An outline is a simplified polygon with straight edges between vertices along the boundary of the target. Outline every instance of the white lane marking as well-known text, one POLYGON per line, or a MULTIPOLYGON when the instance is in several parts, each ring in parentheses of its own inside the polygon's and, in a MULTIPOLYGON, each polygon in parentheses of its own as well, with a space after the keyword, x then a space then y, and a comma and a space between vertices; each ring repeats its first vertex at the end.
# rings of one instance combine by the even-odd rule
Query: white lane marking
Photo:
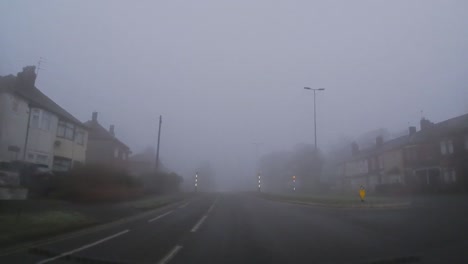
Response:
POLYGON ((191 230, 191 232, 196 232, 200 227, 206 219, 207 217, 207 215, 204 215, 195 225, 191 230))
POLYGON ((155 221, 173 212, 173 210, 170 211, 165 213, 149 220, 148 219, 148 223, 155 221))
POLYGON ((179 206, 178 208, 183 208, 187 206, 187 205, 191 203, 189 202, 188 202, 184 204, 179 206))
POLYGON ((38 264, 42 264, 50 262, 61 258, 78 252, 82 251, 86 249, 97 245, 114 238, 129 232, 128 228, 127 230, 125 230, 115 234, 102 239, 89 244, 83 246, 73 250, 66 252, 54 257, 43 260, 39 262, 36 263, 38 264))
POLYGON ((169 262, 183 247, 179 245, 178 245, 174 247, 163 259, 158 262, 158 264, 165 264, 169 262))
POLYGON ((207 214, 211 212, 217 202, 218 198, 216 198, 216 199, 210 207, 207 212, 207 214))

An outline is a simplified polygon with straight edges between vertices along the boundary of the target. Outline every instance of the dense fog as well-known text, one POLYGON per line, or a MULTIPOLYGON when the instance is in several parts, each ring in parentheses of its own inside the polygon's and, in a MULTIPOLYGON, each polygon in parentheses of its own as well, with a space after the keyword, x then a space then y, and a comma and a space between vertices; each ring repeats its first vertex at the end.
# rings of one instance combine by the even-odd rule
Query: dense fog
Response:
POLYGON ((83 122, 91 119, 92 112, 96 111, 103 126, 115 125, 115 135, 129 146, 134 155, 156 147, 158 120, 162 114, 160 158, 165 167, 183 176, 185 188, 191 188, 196 172, 210 171, 210 187, 217 190, 256 190, 256 173, 276 156, 314 148, 314 92, 303 87, 326 89, 316 93, 317 146, 324 159, 339 155, 342 149, 351 150, 351 141, 374 142, 375 136, 382 135, 387 140, 406 133, 409 126, 418 126, 422 117, 437 122, 467 113, 468 27, 468 1, 426 1, 57 1, 0 1, 0 76, 19 73, 24 66, 40 64, 36 84, 39 89, 83 122))

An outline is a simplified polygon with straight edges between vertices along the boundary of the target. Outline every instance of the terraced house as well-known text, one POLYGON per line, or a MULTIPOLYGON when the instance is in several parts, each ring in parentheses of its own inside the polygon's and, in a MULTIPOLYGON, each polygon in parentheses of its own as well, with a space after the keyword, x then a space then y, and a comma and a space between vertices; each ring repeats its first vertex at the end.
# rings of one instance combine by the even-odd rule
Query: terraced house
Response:
POLYGON ((86 127, 76 118, 44 94, 35 86, 36 74, 34 66, 27 66, 15 76, 11 75, 0 77, 0 160, 8 161, 21 160, 49 166, 53 171, 66 171, 73 167, 84 163, 86 159, 87 133, 86 127))
POLYGON ((344 189, 356 189, 363 185, 370 190, 375 190, 378 186, 389 185, 397 185, 405 187, 409 191, 419 191, 428 192, 450 190, 468 190, 468 114, 466 114, 437 123, 433 123, 423 117, 420 122, 420 130, 416 131, 416 127, 409 127, 409 134, 384 142, 381 138, 377 137, 375 146, 360 151, 357 144, 353 143, 352 149, 353 156, 341 164, 342 181, 344 189))

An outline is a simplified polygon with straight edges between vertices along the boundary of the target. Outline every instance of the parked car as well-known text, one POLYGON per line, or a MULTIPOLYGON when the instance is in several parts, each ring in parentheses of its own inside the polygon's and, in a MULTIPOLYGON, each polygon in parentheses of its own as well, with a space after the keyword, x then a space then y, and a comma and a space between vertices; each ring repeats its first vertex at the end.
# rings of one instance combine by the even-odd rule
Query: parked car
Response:
POLYGON ((19 186, 20 184, 20 177, 19 173, 11 162, 0 161, 0 186, 19 186))
POLYGON ((4 162, 0 162, 0 186, 9 187, 23 187, 29 189, 29 197, 37 197, 47 195, 47 194, 51 188, 51 177, 54 175, 47 165, 31 163, 30 162, 18 161, 6 162, 2 161, 4 162))

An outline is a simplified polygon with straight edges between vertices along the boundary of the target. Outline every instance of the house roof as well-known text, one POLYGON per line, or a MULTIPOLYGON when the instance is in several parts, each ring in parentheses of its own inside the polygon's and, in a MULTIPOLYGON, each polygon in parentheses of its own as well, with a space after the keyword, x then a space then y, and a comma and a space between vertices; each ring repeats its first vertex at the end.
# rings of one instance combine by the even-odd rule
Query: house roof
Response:
POLYGON ((33 85, 27 85, 26 83, 18 81, 18 78, 12 75, 6 76, 0 76, 0 91, 4 91, 12 93, 17 95, 27 100, 30 106, 42 108, 59 116, 60 118, 84 127, 83 123, 73 116, 47 96, 43 93, 36 87, 33 85))
POLYGON ((468 130, 468 114, 464 114, 464 115, 459 116, 434 124, 433 130, 436 135, 441 135, 453 132, 461 131, 465 131, 468 130))
POLYGON ((129 151, 131 150, 128 146, 118 139, 113 135, 106 129, 96 121, 92 120, 88 120, 84 124, 88 129, 88 138, 92 140, 103 140, 112 141, 120 145, 129 151))
POLYGON ((351 157, 344 162, 359 160, 381 151, 386 151, 402 147, 407 145, 411 145, 426 142, 433 139, 434 137, 438 137, 450 134, 451 133, 461 131, 468 131, 468 114, 464 114, 435 124, 431 123, 429 127, 418 131, 412 135, 406 135, 395 138, 384 143, 381 148, 375 146, 365 149, 360 150, 358 154, 351 157))
POLYGON ((22 97, 23 97, 29 101, 31 106, 39 107, 56 114, 61 117, 61 118, 76 124, 77 125, 84 126, 83 123, 76 118, 65 110, 38 89, 35 87, 24 89, 15 89, 15 93, 22 97))

